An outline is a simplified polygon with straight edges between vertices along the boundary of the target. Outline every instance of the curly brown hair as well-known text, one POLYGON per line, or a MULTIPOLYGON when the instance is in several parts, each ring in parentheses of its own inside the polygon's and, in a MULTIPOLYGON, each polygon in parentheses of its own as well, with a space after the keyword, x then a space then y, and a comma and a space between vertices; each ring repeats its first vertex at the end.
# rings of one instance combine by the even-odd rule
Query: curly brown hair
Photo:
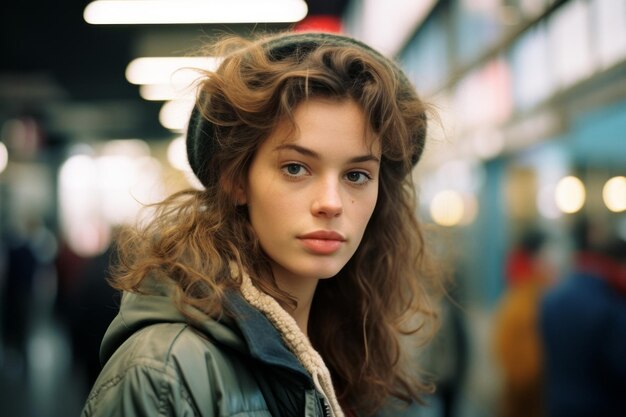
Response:
POLYGON ((281 34, 252 41, 232 38, 223 40, 210 51, 224 57, 217 71, 203 74, 190 127, 206 135, 197 150, 190 144, 190 163, 206 189, 178 192, 155 206, 156 213, 147 224, 128 230, 118 241, 119 261, 111 282, 117 289, 140 292, 143 280, 149 275, 166 277, 177 282, 175 300, 182 312, 189 314, 188 304, 213 317, 223 313, 224 290, 240 286, 240 278, 232 275, 229 267, 233 262, 248 273, 257 287, 272 296, 288 310, 294 308, 295 300, 277 287, 269 263, 248 220, 246 207, 236 204, 236 186, 245 184, 249 167, 257 149, 281 121, 293 122, 293 109, 302 101, 315 97, 353 100, 361 106, 372 130, 381 141, 382 153, 378 200, 360 245, 353 257, 334 279, 320 281, 315 294, 309 322, 309 337, 329 366, 341 405, 370 416, 391 396, 411 403, 432 387, 404 364, 403 335, 414 334, 429 339, 435 314, 432 290, 438 287, 438 279, 430 270, 422 233, 416 217, 416 195, 411 173, 423 147, 427 122, 426 107, 397 66, 366 46, 348 38, 311 34, 313 41, 306 41, 306 35, 281 34))

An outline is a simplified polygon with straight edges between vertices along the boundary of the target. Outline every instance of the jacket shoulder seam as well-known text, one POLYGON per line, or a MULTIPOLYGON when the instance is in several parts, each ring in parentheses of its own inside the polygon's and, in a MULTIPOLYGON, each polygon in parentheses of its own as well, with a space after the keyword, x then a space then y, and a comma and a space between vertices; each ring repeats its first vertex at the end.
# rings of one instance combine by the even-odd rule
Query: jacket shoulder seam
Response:
MULTIPOLYGON (((172 339, 169 345, 162 368, 162 372, 165 373, 165 371, 170 365, 173 347, 180 336, 189 326, 186 324, 183 325, 172 339)), ((159 415, 167 415, 167 393, 168 383, 166 380, 162 380, 159 395, 158 393, 159 399, 158 411, 159 415)), ((181 392, 182 398, 191 406, 189 403, 189 393, 187 393, 184 385, 181 381, 181 379, 177 371, 174 377, 181 392)))
MULTIPOLYGON (((143 362, 142 360, 153 359, 153 358, 139 356, 135 358, 135 362, 124 368, 122 372, 115 375, 105 381, 92 391, 85 402, 90 403, 94 401, 103 393, 119 384, 127 375, 131 370, 139 368, 155 370, 158 374, 172 378, 179 387, 181 396, 196 414, 196 411, 190 401, 191 396, 182 383, 180 377, 174 367, 170 364, 173 348, 175 343, 180 336, 190 325, 184 324, 172 338, 164 357, 163 363, 158 365, 143 362), (175 373, 171 375, 166 371, 168 367, 174 369, 175 373), (141 362, 136 361, 141 359, 141 362)), ((158 400, 157 410, 159 415, 167 415, 167 394, 169 382, 163 377, 157 392, 158 400)))
MULTIPOLYGON (((115 386, 121 382, 131 370, 138 368, 150 369, 157 372, 158 374, 167 375, 164 371, 163 367, 151 365, 143 363, 135 363, 122 370, 124 371, 113 376, 106 381, 101 384, 88 396, 87 401, 91 401, 99 396, 103 392, 115 386)), ((179 378, 176 376, 171 376, 178 382, 179 378)))
MULTIPOLYGON (((87 406, 97 400, 100 395, 119 384, 125 378, 129 371, 138 368, 150 369, 155 371, 160 374, 164 375, 173 379, 180 389, 182 398, 193 411, 194 415, 198 415, 196 409, 191 400, 191 397, 189 393, 181 382, 179 375, 169 375, 163 372, 163 368, 150 365, 137 363, 125 369, 123 373, 114 376, 102 384, 87 397, 86 404, 87 406)), ((167 403, 166 399, 168 383, 166 379, 163 379, 157 392, 159 401, 157 407, 158 415, 168 415, 167 403)))

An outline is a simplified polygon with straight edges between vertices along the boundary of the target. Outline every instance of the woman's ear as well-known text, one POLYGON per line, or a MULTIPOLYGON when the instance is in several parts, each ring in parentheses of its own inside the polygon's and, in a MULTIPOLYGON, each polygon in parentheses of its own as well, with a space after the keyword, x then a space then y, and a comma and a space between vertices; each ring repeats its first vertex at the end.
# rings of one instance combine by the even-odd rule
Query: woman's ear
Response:
POLYGON ((220 180, 220 184, 223 192, 228 195, 230 195, 238 206, 247 204, 247 199, 246 195, 245 186, 241 181, 235 181, 231 179, 224 176, 220 180))
POLYGON ((241 206, 246 204, 247 203, 247 199, 246 195, 245 188, 242 184, 237 184, 233 189, 234 196, 236 201, 237 205, 241 206))

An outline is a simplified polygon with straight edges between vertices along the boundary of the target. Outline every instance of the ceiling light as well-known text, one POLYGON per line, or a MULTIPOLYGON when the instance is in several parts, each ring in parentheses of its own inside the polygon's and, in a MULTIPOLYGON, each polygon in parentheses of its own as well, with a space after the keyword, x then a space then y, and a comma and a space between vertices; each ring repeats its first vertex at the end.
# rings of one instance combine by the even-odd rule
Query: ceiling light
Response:
POLYGON ((4 171, 7 166, 8 162, 8 151, 4 143, 0 142, 0 174, 4 171))
POLYGON ((144 100, 153 101, 168 101, 178 99, 194 99, 196 90, 190 87, 179 87, 169 84, 149 84, 139 86, 139 94, 144 100))
POLYGON ((171 166, 178 170, 183 171, 192 171, 192 170, 188 161, 186 143, 186 136, 179 136, 174 139, 168 146, 167 151, 167 159, 171 166))
POLYGON ((126 69, 126 77, 129 82, 133 84, 167 84, 171 85, 175 88, 183 89, 188 87, 198 79, 202 77, 201 70, 214 71, 219 65, 220 59, 215 57, 144 57, 135 59, 129 63, 126 69))
POLYGON ((194 100, 172 100, 174 101, 169 101, 163 104, 159 114, 159 120, 162 126, 173 131, 184 131, 186 128, 195 103, 194 100))
POLYGON ((193 0, 143 0, 135 1, 105 0, 99 0, 91 3, 86 7, 83 14, 85 21, 91 24, 183 24, 206 23, 243 23, 296 22, 301 20, 306 16, 308 9, 305 1, 301 0, 193 0))
POLYGON ((621 212, 626 210, 626 177, 622 176, 617 176, 608 180, 604 186, 602 194, 605 204, 610 211, 615 212, 621 212))
POLYGON ((557 206, 562 212, 570 214, 578 212, 584 204, 586 197, 585 187, 581 180, 573 176, 568 176, 561 179, 558 183, 555 190, 555 199, 557 206))
POLYGON ((431 202, 430 209, 430 213, 433 220, 438 224, 444 226, 453 226, 457 225, 462 221, 464 214, 464 202, 462 197, 459 192, 451 190, 445 190, 438 193, 431 202))

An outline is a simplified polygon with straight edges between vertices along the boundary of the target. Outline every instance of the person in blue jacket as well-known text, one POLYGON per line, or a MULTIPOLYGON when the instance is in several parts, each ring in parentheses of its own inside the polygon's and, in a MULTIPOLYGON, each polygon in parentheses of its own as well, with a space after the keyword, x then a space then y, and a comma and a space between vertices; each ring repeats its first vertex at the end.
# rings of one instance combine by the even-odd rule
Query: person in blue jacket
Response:
POLYGON ((619 239, 609 239, 603 242, 594 242, 593 236, 599 235, 590 221, 582 219, 575 228, 577 248, 572 271, 547 293, 542 301, 540 313, 541 334, 544 345, 547 411, 549 417, 562 417, 592 416, 615 417, 626 415, 626 404, 624 400, 624 389, 626 382, 626 243, 619 239))
POLYGON ((223 58, 217 71, 203 74, 187 132, 188 162, 204 188, 180 191, 154 207, 152 221, 128 231, 118 242, 119 259, 111 283, 124 293, 120 310, 106 334, 100 351, 104 366, 86 402, 83 416, 370 416, 381 412, 389 403, 418 401, 431 387, 410 364, 403 337, 410 333, 427 340, 435 313, 433 292, 440 287, 438 275, 433 273, 418 221, 412 173, 425 145, 427 108, 397 65, 364 44, 346 36, 320 33, 284 33, 253 40, 229 39, 219 43, 214 53, 223 58))

